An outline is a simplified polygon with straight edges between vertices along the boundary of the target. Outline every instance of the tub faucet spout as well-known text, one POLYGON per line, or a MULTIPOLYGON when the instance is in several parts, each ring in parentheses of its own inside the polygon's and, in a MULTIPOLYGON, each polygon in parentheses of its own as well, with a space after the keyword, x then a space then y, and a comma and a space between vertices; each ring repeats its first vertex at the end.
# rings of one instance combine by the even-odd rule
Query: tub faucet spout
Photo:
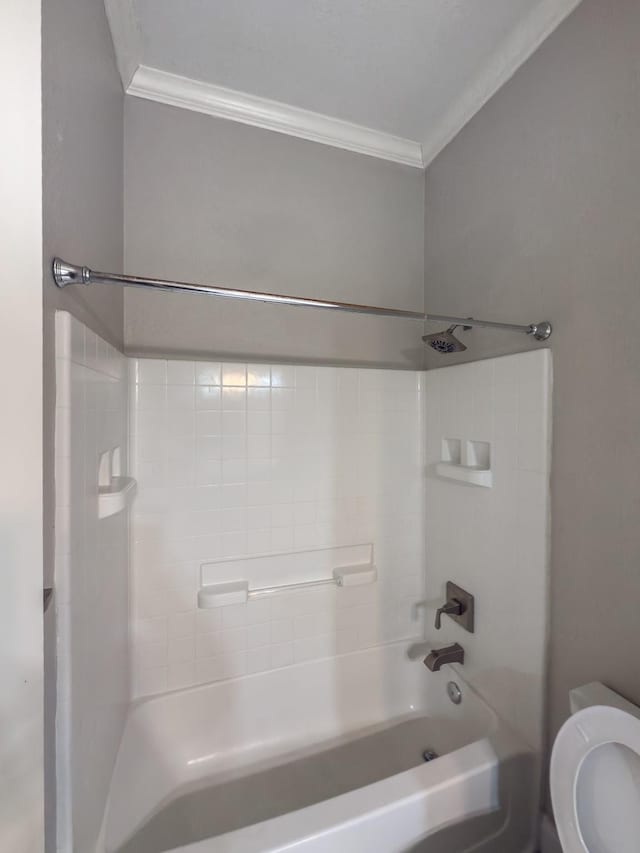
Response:
POLYGON ((424 659, 424 664, 429 670, 434 672, 440 670, 442 665, 454 663, 464 664, 464 649, 460 644, 454 643, 452 645, 438 649, 433 649, 424 659))

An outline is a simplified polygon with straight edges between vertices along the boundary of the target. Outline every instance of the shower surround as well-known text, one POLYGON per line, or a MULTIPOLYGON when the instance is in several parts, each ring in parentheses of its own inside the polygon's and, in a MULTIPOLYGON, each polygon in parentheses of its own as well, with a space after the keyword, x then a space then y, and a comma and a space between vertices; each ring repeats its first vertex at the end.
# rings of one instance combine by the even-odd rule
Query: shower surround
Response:
MULTIPOLYGON (((56 611, 58 626, 58 696, 57 741, 59 849, 111 850, 144 839, 155 853, 152 829, 176 810, 195 806, 199 789, 225 784, 228 772, 250 788, 261 779, 252 775, 256 762, 285 768, 340 743, 349 755, 372 732, 383 739, 414 730, 422 735, 404 740, 408 764, 362 768, 363 787, 341 795, 328 776, 325 805, 304 794, 321 843, 345 829, 336 816, 345 815, 354 841, 375 837, 419 839, 440 825, 412 796, 417 784, 423 803, 435 803, 442 790, 460 790, 436 809, 472 833, 469 808, 491 811, 488 850, 534 849, 513 839, 535 838, 542 722, 547 597, 550 354, 542 351, 424 372, 125 358, 63 311, 57 316, 56 611), (290 581, 312 581, 309 555, 344 545, 373 556, 378 579, 363 586, 282 591, 241 604, 198 610, 201 564, 224 569, 273 564, 268 555, 287 554, 277 565, 294 566, 290 581), (98 476, 102 454, 119 446, 122 472, 138 479, 138 492, 130 512, 99 519, 98 476), (435 609, 443 603, 447 579, 462 585, 476 597, 476 625, 472 635, 444 616, 441 631, 433 629, 435 609), (453 642, 465 647, 465 665, 430 674, 420 663, 427 650, 453 642), (266 757, 247 733, 257 709, 271 726, 266 757), (442 689, 452 677, 468 697, 456 712, 442 689), (218 715, 226 720, 229 757, 217 760, 218 715), (425 746, 430 738, 442 760, 415 768, 425 746), (447 479, 447 464, 485 487, 447 479), (388 804, 391 789, 399 797, 378 820, 377 798, 388 804), (187 782, 196 799, 178 799, 187 782), (446 732, 452 723, 460 735, 448 742, 446 732), (503 822, 516 809, 522 817, 503 822)), ((264 831, 288 843, 305 831, 297 796, 273 803, 264 831)), ((262 849, 260 827, 242 829, 252 814, 234 814, 241 849, 262 849)), ((217 849, 216 826, 202 824, 197 850, 217 849)), ((341 779, 340 750, 329 753, 341 779)))

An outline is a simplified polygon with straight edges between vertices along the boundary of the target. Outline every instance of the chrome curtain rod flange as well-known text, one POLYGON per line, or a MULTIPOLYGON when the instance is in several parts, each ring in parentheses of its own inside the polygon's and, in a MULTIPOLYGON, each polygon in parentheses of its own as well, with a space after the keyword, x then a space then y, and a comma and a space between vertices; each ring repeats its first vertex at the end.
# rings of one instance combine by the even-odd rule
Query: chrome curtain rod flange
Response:
POLYGON ((185 292, 283 305, 318 308, 376 316, 451 323, 463 326, 479 326, 526 333, 540 341, 548 339, 553 329, 548 321, 527 325, 518 325, 441 315, 333 301, 244 290, 213 285, 198 285, 190 283, 95 271, 86 266, 71 264, 55 257, 52 266, 53 277, 57 286, 62 288, 74 284, 111 284, 170 292, 185 292))

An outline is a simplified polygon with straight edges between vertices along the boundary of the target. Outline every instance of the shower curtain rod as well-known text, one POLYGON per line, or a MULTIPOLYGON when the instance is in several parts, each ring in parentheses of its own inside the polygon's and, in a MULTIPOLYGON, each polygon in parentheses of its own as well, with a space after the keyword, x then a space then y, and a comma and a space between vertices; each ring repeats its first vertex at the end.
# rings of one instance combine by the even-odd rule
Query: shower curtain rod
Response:
POLYGON ((538 340, 546 340, 551 334, 551 324, 546 321, 534 324, 520 325, 487 321, 387 308, 325 300, 282 295, 223 287, 216 285, 198 285, 190 283, 95 271, 85 266, 71 264, 56 257, 53 261, 52 269, 54 281, 58 287, 63 288, 72 284, 111 284, 172 292, 198 293, 237 299, 284 305, 320 308, 352 313, 426 321, 436 321, 468 326, 480 326, 526 333, 538 340))

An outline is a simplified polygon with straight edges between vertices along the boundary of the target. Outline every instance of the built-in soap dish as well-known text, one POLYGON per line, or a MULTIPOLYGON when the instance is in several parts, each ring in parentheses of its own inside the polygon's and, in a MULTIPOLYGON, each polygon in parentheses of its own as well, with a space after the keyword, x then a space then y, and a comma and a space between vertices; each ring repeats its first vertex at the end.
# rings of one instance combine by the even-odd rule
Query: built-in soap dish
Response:
POLYGON ((99 519, 103 519, 121 512, 126 509, 130 501, 134 497, 137 485, 135 479, 128 477, 114 477, 108 486, 99 487, 98 496, 98 515, 99 519))
POLYGON ((436 463, 435 470, 438 477, 481 487, 489 488, 493 487, 493 475, 491 467, 491 446, 489 442, 446 438, 442 440, 441 461, 436 463))
POLYGON ((116 514, 125 510, 136 493, 137 484, 134 478, 121 475, 121 449, 117 447, 101 454, 99 459, 98 474, 98 518, 103 519, 116 514))

